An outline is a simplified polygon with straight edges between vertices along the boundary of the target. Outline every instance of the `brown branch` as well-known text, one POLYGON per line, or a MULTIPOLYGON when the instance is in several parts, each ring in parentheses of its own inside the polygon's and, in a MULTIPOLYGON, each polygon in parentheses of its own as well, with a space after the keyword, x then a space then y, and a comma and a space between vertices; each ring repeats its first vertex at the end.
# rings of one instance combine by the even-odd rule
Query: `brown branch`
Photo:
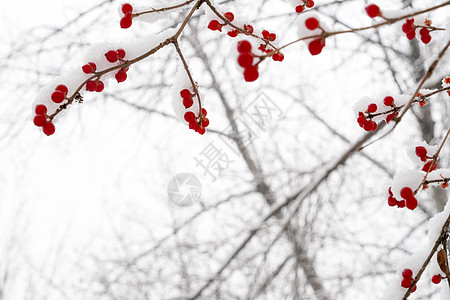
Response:
POLYGON ((447 232, 450 222, 450 213, 445 222, 446 223, 444 223, 439 236, 435 242, 434 245, 425 261, 414 279, 412 284, 406 292, 403 297, 402 300, 406 300, 409 296, 419 280, 420 280, 421 276, 425 270, 434 254, 437 250, 439 246, 442 242, 442 239, 446 236, 447 232))
POLYGON ((412 13, 399 17, 391 19, 388 19, 384 22, 383 22, 369 26, 352 29, 332 32, 325 32, 321 34, 304 37, 300 38, 285 45, 277 49, 280 50, 298 42, 308 39, 315 38, 324 38, 337 35, 356 32, 371 29, 377 28, 385 25, 392 24, 405 19, 421 14, 425 13, 450 5, 450 1, 422 10, 412 13))
POLYGON ((168 7, 157 9, 152 8, 152 10, 138 13, 131 14, 134 16, 139 16, 144 14, 157 13, 158 13, 174 9, 180 8, 184 6, 188 5, 194 1, 195 0, 189 0, 185 2, 180 4, 168 7))

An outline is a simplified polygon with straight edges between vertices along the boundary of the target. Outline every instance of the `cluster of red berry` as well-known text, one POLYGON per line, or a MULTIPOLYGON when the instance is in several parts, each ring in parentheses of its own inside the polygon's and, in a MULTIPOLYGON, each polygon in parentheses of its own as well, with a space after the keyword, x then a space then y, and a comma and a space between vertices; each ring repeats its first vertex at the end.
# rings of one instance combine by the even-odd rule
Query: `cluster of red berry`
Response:
POLYGON ((416 198, 414 197, 414 193, 411 188, 407 187, 405 187, 400 190, 400 196, 404 199, 402 200, 397 200, 393 195, 391 188, 390 187, 388 191, 389 195, 388 200, 388 205, 392 207, 395 206, 402 208, 407 207, 408 209, 413 210, 418 206, 418 202, 416 198))
MULTIPOLYGON (((197 132, 202 135, 206 132, 205 128, 209 126, 209 120, 210 119, 206 118, 207 113, 206 109, 202 108, 201 111, 202 113, 201 120, 197 121, 199 118, 199 116, 196 116, 194 112, 189 111, 184 114, 184 118, 189 124, 189 128, 197 132)), ((183 100, 183 106, 187 109, 193 106, 194 102, 193 103, 193 98, 196 94, 191 92, 189 89, 186 88, 180 91, 180 95, 183 100)))
POLYGON ((368 5, 365 9, 369 17, 374 18, 378 16, 382 16, 380 8, 376 5, 374 4, 370 4, 372 5, 368 5))
MULTIPOLYGON (((217 20, 213 20, 208 24, 208 28, 211 30, 216 31, 222 31, 222 27, 227 25, 227 23, 221 23, 217 20)), ((230 12, 226 12, 224 15, 225 18, 230 22, 232 22, 234 19, 234 14, 230 12)), ((239 30, 237 34, 236 32, 236 36, 239 32, 239 30)), ((231 34, 234 35, 234 34, 235 33, 231 34)))
POLYGON ((424 162, 426 162, 422 169, 422 171, 426 172, 430 171, 428 172, 434 171, 437 167, 437 162, 434 162, 433 164, 433 158, 429 156, 427 156, 427 150, 426 148, 422 146, 419 146, 415 148, 415 154, 424 162), (427 159, 432 159, 427 162, 426 163, 427 159))
MULTIPOLYGON (((309 52, 313 55, 317 55, 321 53, 323 48, 325 47, 325 39, 324 37, 320 37, 313 40, 309 43, 308 48, 309 52)), ((322 34, 324 31, 320 26, 319 22, 316 18, 312 17, 305 20, 305 26, 310 30, 314 30, 318 28, 322 30, 322 34)))
POLYGON ((133 8, 131 4, 126 3, 122 5, 122 11, 124 15, 121 19, 120 22, 120 26, 125 29, 131 27, 133 17, 134 17, 132 12, 133 8))
POLYGON ((419 32, 420 36, 421 36, 421 40, 424 44, 428 44, 431 40, 430 31, 431 21, 429 20, 425 20, 424 26, 419 26, 414 24, 414 19, 412 18, 410 19, 406 19, 405 23, 402 26, 402 30, 406 35, 406 37, 410 40, 414 39, 416 36, 416 30, 417 28, 421 28, 419 32))
MULTIPOLYGON (((55 126, 48 118, 47 111, 47 107, 42 104, 38 104, 35 108, 35 116, 33 120, 34 124, 39 127, 42 127, 44 133, 48 136, 54 134, 55 130, 55 126)), ((51 98, 53 102, 58 104, 64 101, 68 92, 67 86, 61 84, 56 87, 54 92, 52 93, 51 98)))
POLYGON ((315 4, 313 0, 302 0, 303 4, 296 6, 295 9, 297 13, 302 13, 304 11, 305 7, 308 8, 312 8, 314 5, 315 4))
POLYGON ((377 105, 374 103, 370 103, 372 104, 369 104, 365 112, 359 112, 358 114, 357 121, 360 127, 367 131, 375 131, 378 127, 377 123, 372 120, 372 119, 374 115, 373 115, 377 110, 377 105))
MULTIPOLYGON (((401 282, 401 286, 404 288, 410 288, 413 282, 413 273, 411 269, 404 269, 402 273, 402 276, 403 278, 401 282)), ((415 292, 417 288, 417 285, 415 285, 411 292, 415 292)))
MULTIPOLYGON (((217 20, 213 20, 209 22, 208 27, 210 30, 215 31, 222 31, 222 27, 226 26, 227 24, 226 22, 222 23, 221 23, 217 20)), ((254 30, 253 26, 245 24, 244 23, 243 30, 244 30, 246 34, 251 34, 255 31, 254 30)), ((227 32, 227 35, 231 37, 236 37, 241 33, 243 33, 239 30, 235 29, 227 32)), ((230 22, 232 22, 235 18, 233 13, 231 12, 225 12, 224 17, 230 22)))
POLYGON ((238 64, 244 69, 243 76, 244 74, 244 79, 248 82, 254 81, 259 77, 258 66, 257 64, 253 65, 254 57, 255 56, 252 52, 252 44, 248 41, 244 40, 237 43, 237 49, 239 53, 237 60, 238 64))

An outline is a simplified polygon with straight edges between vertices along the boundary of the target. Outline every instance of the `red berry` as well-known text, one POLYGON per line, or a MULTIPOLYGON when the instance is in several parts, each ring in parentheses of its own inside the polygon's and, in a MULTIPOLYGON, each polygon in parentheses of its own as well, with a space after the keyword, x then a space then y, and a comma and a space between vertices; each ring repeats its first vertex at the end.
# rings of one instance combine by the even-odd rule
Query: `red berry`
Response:
POLYGON ((429 171, 430 172, 436 169, 437 167, 437 163, 434 163, 432 166, 433 161, 432 160, 428 162, 424 165, 424 166, 422 170, 422 171, 427 172, 429 171))
POLYGON ((245 40, 238 42, 237 47, 238 52, 241 53, 246 53, 251 51, 252 47, 251 43, 249 41, 245 40))
POLYGON ((245 68, 249 67, 253 65, 253 56, 249 53, 241 53, 238 57, 237 62, 238 60, 238 64, 242 67, 245 68))
POLYGON ((395 206, 397 204, 397 200, 392 196, 389 196, 388 199, 388 205, 391 206, 395 206))
POLYGON ((431 39, 432 39, 430 35, 422 35, 421 37, 421 41, 425 44, 426 44, 430 43, 431 39))
POLYGON ((116 52, 119 59, 123 59, 124 58, 126 54, 124 49, 118 49, 116 52))
POLYGON ((202 121, 202 126, 204 127, 208 127, 209 125, 209 119, 207 118, 203 118, 202 121))
POLYGON ((200 127, 200 126, 196 128, 196 132, 197 132, 202 135, 206 132, 206 129, 204 127, 200 127))
POLYGON ((49 122, 47 122, 43 127, 43 132, 48 136, 53 135, 55 131, 55 127, 53 123, 49 122))
POLYGON ((363 125, 364 130, 369 131, 373 131, 374 129, 373 130, 374 126, 372 125, 377 124, 371 121, 367 120, 363 125))
POLYGON ((316 39, 316 40, 311 41, 308 46, 309 51, 311 54, 312 55, 316 55, 320 54, 323 48, 323 47, 322 43, 320 39, 316 39))
POLYGON ((404 278, 408 278, 411 279, 413 275, 413 273, 411 269, 404 269, 402 273, 402 275, 404 278))
POLYGON ((313 18, 309 18, 305 21, 305 25, 309 30, 313 30, 317 28, 318 28, 319 24, 319 21, 315 18, 311 17, 313 18))
POLYGON ((406 207, 411 210, 413 210, 418 206, 418 202, 416 198, 412 197, 414 198, 410 198, 406 199, 406 207))
POLYGON ((60 103, 64 100, 65 96, 63 92, 58 90, 56 90, 56 91, 52 93, 51 97, 52 101, 56 103, 60 103))
POLYGON ((193 101, 192 98, 184 98, 183 101, 183 106, 184 104, 185 108, 188 108, 192 106, 193 105, 193 101))
POLYGON ((132 5, 128 3, 126 3, 122 5, 122 11, 124 14, 131 13, 133 9, 132 5))
POLYGON ((215 30, 221 31, 223 25, 219 23, 220 22, 216 20, 212 20, 208 25, 208 27, 210 30, 217 31, 215 30))
POLYGON ((402 30, 404 33, 408 33, 414 30, 414 28, 412 24, 412 23, 407 22, 402 25, 402 30))
POLYGON ((367 119, 363 116, 359 116, 357 119, 358 124, 363 125, 366 120, 367 119))
POLYGON ((311 8, 314 6, 314 1, 312 0, 306 0, 304 1, 306 6, 306 7, 311 8))
POLYGON ((60 85, 59 85, 54 89, 57 91, 61 91, 65 96, 68 92, 68 90, 67 86, 66 86, 62 84, 60 85))
POLYGON ((230 31, 226 34, 231 37, 236 37, 239 33, 239 31, 237 30, 233 30, 231 31, 230 31))
POLYGON ((281 52, 273 54, 272 59, 275 61, 280 61, 280 62, 284 60, 284 55, 281 52))
POLYGON ((130 13, 127 13, 120 21, 120 26, 125 29, 131 27, 132 23, 132 17, 130 13))
POLYGON ((380 15, 380 9, 377 5, 373 4, 371 4, 365 8, 367 13, 369 17, 374 18, 380 15))
POLYGON ((45 116, 41 114, 37 114, 34 118, 33 121, 36 126, 41 127, 45 125, 47 123, 46 118, 45 116))
POLYGON ((184 116, 184 118, 187 122, 192 123, 190 122, 195 122, 196 118, 195 114, 193 112, 189 111, 190 112, 186 112, 184 116))
POLYGON ((188 98, 192 98, 192 95, 189 89, 183 89, 180 93, 181 97, 184 99, 188 98))
POLYGON ((421 36, 429 36, 430 34, 429 35, 429 30, 426 28, 421 28, 421 30, 419 32, 421 36))
POLYGON ((414 293, 417 289, 417 285, 415 285, 411 291, 411 293, 414 293))
POLYGON ((103 91, 104 87, 104 83, 102 81, 98 81, 96 82, 96 86, 95 90, 96 92, 100 92, 103 91))
POLYGON ((377 108, 377 105, 373 103, 369 105, 367 111, 367 112, 372 113, 376 112, 377 108))
POLYGON ((247 33, 251 34, 255 31, 254 30, 253 26, 244 24, 244 29, 247 33))
POLYGON ((432 278, 432 282, 435 284, 439 284, 441 281, 441 275, 434 275, 432 278))
POLYGON ((295 9, 297 13, 300 13, 304 11, 304 7, 301 5, 300 5, 295 8, 295 9))
POLYGON ((414 198, 414 194, 411 188, 407 187, 403 187, 400 192, 400 195, 403 199, 407 199, 414 198))
POLYGON ((390 96, 388 96, 384 98, 384 104, 387 106, 392 106, 394 103, 394 98, 390 96))
POLYGON ((90 80, 90 82, 89 80, 86 84, 86 88, 87 90, 92 92, 96 90, 97 85, 95 81, 90 80))
POLYGON ((121 70, 118 70, 120 71, 115 74, 115 77, 118 83, 125 81, 127 78, 127 73, 121 70))
POLYGON ((113 63, 117 61, 118 59, 118 55, 116 51, 111 50, 109 51, 105 54, 105 56, 108 61, 108 62, 113 63))
POLYGON ((85 74, 89 74, 92 73, 93 69, 92 71, 92 66, 89 64, 85 64, 87 65, 83 65, 82 68, 82 69, 85 74))
POLYGON ((414 39, 416 35, 415 31, 412 31, 406 34, 406 35, 409 40, 410 40, 414 39))
POLYGON ((422 146, 419 146, 415 148, 415 154, 419 157, 426 157, 427 153, 427 152, 426 148, 422 146))
POLYGON ((409 288, 412 284, 412 280, 408 278, 404 278, 401 283, 401 286, 404 288, 409 288))
POLYGON ((234 14, 230 12, 226 12, 224 15, 224 17, 230 21, 231 23, 234 19, 234 14))
POLYGON ((397 206, 400 208, 404 208, 406 205, 406 201, 404 200, 399 201, 397 202, 397 206))
POLYGON ((35 112, 37 115, 42 114, 40 115, 45 115, 47 112, 47 107, 45 106, 46 105, 40 104, 35 107, 35 112))
POLYGON ((243 73, 245 81, 250 82, 252 82, 259 78, 259 73, 257 67, 253 66, 248 66, 250 67, 245 68, 243 73))
POLYGON ((207 113, 206 109, 202 108, 201 112, 202 110, 202 115, 204 118, 207 114, 207 113))

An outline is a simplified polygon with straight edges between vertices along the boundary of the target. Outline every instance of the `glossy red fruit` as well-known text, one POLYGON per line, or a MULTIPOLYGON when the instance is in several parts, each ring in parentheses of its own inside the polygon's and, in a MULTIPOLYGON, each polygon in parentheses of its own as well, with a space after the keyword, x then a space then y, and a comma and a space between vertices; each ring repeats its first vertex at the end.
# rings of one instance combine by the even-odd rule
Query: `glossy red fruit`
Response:
POLYGON ((65 99, 65 95, 62 91, 56 90, 56 91, 52 93, 51 98, 54 103, 60 103, 65 99))
POLYGON ((316 39, 316 40, 311 41, 308 46, 308 49, 311 54, 312 55, 316 55, 320 54, 323 48, 323 46, 320 39, 316 39))
POLYGON ((220 24, 220 22, 216 20, 212 20, 208 25, 208 27, 210 30, 217 31, 215 30, 221 31, 222 29, 222 24, 220 24))
POLYGON ((230 21, 231 23, 234 19, 234 14, 230 12, 226 12, 224 15, 224 17, 230 21))
POLYGON ((202 115, 204 118, 207 114, 207 113, 206 109, 202 108, 201 112, 202 110, 202 115))
POLYGON ((252 82, 259 78, 259 73, 257 67, 253 66, 251 66, 244 69, 244 73, 243 73, 245 81, 250 82, 252 82))
POLYGON ((441 275, 434 275, 432 278, 432 282, 435 284, 439 284, 441 281, 441 277, 442 279, 441 275))
POLYGON ((317 28, 318 28, 319 24, 319 22, 316 18, 310 17, 312 18, 308 18, 305 22, 305 26, 310 30, 313 30, 317 28))
POLYGON ((407 199, 414 198, 414 194, 411 188, 407 187, 403 187, 400 192, 400 195, 403 199, 407 199))
POLYGON ((100 92, 104 90, 104 83, 102 81, 98 81, 94 83, 96 83, 95 91, 97 92, 100 92))
POLYGON ((192 95, 189 89, 183 89, 180 93, 181 97, 184 99, 188 98, 192 98, 192 95))
POLYGON ((89 74, 93 72, 93 69, 91 65, 89 64, 84 65, 82 66, 82 70, 85 74, 89 74))
POLYGON ((120 71, 115 74, 115 79, 116 79, 118 83, 125 81, 127 78, 127 73, 123 71, 120 71))
POLYGON ((367 112, 371 113, 375 113, 377 109, 377 105, 373 103, 369 105, 367 111, 367 112))
POLYGON ((253 56, 249 53, 241 53, 238 57, 237 62, 238 60, 238 64, 242 67, 245 68, 249 67, 253 65, 253 56))
POLYGON ((208 127, 209 125, 209 119, 207 118, 203 118, 202 121, 202 126, 204 127, 208 127))
POLYGON ((55 133, 55 127, 53 123, 49 122, 47 122, 43 127, 43 132, 48 136, 49 136, 55 133))
POLYGON ((373 4, 371 4, 365 8, 367 13, 369 17, 374 18, 380 15, 380 9, 377 5, 373 4))
POLYGON ((120 21, 120 27, 124 29, 131 27, 132 23, 132 17, 131 13, 127 13, 120 21))
POLYGON ((111 50, 109 51, 105 54, 105 56, 108 62, 113 63, 117 61, 118 59, 118 55, 116 51, 111 50))
POLYGON ((430 35, 422 35, 421 37, 421 41, 425 44, 426 44, 430 43, 431 39, 432 39, 430 35))
POLYGON ((415 154, 419 157, 426 157, 427 153, 427 152, 426 148, 422 146, 419 146, 415 148, 415 154))
POLYGON ((413 274, 412 270, 410 269, 404 269, 402 273, 402 276, 405 278, 412 278, 413 274))
POLYGON ((416 35, 415 31, 414 30, 406 34, 406 37, 410 40, 414 39, 416 35))
POLYGON ((41 115, 45 115, 47 112, 47 107, 45 105, 41 104, 40 104, 35 107, 35 112, 38 116, 39 114, 41 115))
POLYGON ((66 86, 62 84, 58 85, 55 89, 55 90, 60 91, 66 95, 68 92, 68 90, 67 86, 66 86))
POLYGON ((238 42, 237 47, 238 52, 241 53, 246 53, 251 51, 252 47, 251 43, 249 41, 245 40, 238 42))
POLYGON ((297 5, 295 9, 297 13, 300 13, 304 11, 304 7, 301 5, 298 6, 297 5))
POLYGON ((183 104, 185 108, 189 108, 193 105, 193 101, 192 98, 184 98, 183 100, 183 104))
POLYGON ((33 121, 36 126, 41 127, 45 125, 47 123, 46 118, 44 115, 40 114, 39 114, 34 117, 33 121))
POLYGON ((386 106, 392 106, 394 103, 394 98, 390 96, 388 96, 384 98, 384 101, 383 101, 386 106))
POLYGON ((412 197, 414 198, 410 198, 406 199, 406 207, 411 210, 413 210, 418 206, 418 202, 416 198, 412 197))
POLYGON ((315 4, 313 0, 305 0, 305 2, 304 0, 306 7, 311 8, 315 5, 313 4, 315 4))
POLYGON ((422 169, 422 171, 427 172, 429 171, 430 172, 436 169, 437 167, 437 163, 431 164, 434 162, 431 160, 426 163, 422 169))
POLYGON ((402 26, 402 30, 404 33, 408 33, 414 30, 413 24, 408 22, 404 23, 402 26))
POLYGON ((192 123, 190 122, 195 122, 196 117, 194 113, 190 111, 188 112, 186 112, 184 116, 184 118, 187 122, 192 123))
POLYGON ((409 288, 412 284, 412 280, 408 278, 404 278, 401 283, 401 286, 404 288, 409 288))
POLYGON ((128 3, 126 3, 122 5, 122 11, 124 14, 131 13, 133 9, 132 5, 128 3))
POLYGON ((124 49, 118 49, 116 52, 119 59, 123 59, 125 57, 126 53, 124 49))
POLYGON ((92 92, 96 90, 97 85, 95 81, 90 80, 90 82, 89 80, 86 84, 86 88, 87 90, 92 92))

